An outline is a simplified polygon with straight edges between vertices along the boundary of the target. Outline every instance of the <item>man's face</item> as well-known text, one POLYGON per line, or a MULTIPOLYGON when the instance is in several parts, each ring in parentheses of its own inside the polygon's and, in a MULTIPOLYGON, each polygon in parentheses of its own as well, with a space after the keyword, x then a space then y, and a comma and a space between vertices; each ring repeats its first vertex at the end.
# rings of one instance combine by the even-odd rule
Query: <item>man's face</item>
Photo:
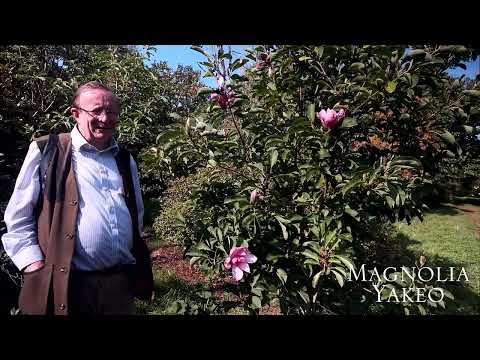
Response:
POLYGON ((76 107, 71 107, 71 113, 77 122, 79 130, 86 140, 92 145, 101 150, 108 146, 118 123, 119 106, 117 100, 113 94, 103 89, 87 89, 77 98, 76 107))

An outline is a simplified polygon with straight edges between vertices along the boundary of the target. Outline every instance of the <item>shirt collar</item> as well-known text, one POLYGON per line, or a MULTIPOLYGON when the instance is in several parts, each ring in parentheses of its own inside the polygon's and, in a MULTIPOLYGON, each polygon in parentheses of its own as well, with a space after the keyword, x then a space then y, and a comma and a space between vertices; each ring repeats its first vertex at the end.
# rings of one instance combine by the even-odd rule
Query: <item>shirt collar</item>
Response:
POLYGON ((95 147, 87 142, 86 140, 77 128, 76 124, 71 132, 72 145, 75 150, 82 151, 93 152, 104 153, 111 150, 114 156, 118 153, 119 149, 118 145, 113 137, 109 146, 103 150, 99 150, 95 147))

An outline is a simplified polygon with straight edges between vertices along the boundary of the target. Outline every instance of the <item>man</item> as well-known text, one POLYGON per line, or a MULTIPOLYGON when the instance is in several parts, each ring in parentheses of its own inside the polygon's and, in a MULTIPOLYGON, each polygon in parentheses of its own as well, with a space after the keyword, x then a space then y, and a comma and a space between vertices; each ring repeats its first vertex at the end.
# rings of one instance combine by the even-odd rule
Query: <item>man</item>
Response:
POLYGON ((23 284, 19 298, 20 312, 28 314, 134 314, 134 296, 147 300, 152 296, 153 284, 151 265, 148 249, 141 237, 143 224, 143 206, 136 163, 128 152, 117 145, 113 137, 119 118, 120 106, 118 98, 105 86, 97 82, 88 82, 78 88, 74 96, 70 111, 77 124, 70 134, 40 138, 31 143, 4 216, 8 231, 2 238, 5 251, 23 274, 23 284))

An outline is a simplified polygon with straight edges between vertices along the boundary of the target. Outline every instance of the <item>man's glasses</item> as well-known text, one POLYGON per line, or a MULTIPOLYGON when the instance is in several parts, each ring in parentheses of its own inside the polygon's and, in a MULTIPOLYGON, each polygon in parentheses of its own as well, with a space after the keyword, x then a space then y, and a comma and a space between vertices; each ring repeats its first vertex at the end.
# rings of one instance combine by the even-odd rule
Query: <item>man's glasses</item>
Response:
POLYGON ((100 109, 95 109, 90 111, 77 106, 74 107, 85 112, 89 114, 90 116, 95 117, 99 117, 103 114, 101 113, 105 113, 106 116, 113 117, 117 117, 119 116, 119 112, 108 109, 98 108, 100 109))

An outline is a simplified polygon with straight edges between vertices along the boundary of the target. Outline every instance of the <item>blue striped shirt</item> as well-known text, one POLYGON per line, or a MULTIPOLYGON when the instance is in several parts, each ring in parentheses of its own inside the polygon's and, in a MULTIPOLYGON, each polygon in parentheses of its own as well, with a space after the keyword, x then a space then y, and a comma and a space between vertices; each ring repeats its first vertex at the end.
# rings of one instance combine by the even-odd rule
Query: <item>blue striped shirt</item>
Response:
MULTIPOLYGON (((131 252, 133 235, 131 218, 125 200, 122 181, 114 157, 119 150, 114 140, 108 149, 100 151, 88 143, 75 126, 72 132, 72 164, 77 183, 79 195, 79 207, 74 252, 72 260, 73 268, 84 270, 98 270, 121 264, 135 263, 131 252)), ((17 267, 21 269, 38 260, 44 260, 44 256, 38 244, 34 210, 40 190, 39 177, 39 167, 41 154, 36 142, 32 142, 17 179, 14 191, 5 212, 4 218, 8 231, 2 238, 4 249, 17 267)), ((131 155, 130 162, 138 212, 139 233, 142 234, 144 209, 140 189, 137 167, 131 155)))

